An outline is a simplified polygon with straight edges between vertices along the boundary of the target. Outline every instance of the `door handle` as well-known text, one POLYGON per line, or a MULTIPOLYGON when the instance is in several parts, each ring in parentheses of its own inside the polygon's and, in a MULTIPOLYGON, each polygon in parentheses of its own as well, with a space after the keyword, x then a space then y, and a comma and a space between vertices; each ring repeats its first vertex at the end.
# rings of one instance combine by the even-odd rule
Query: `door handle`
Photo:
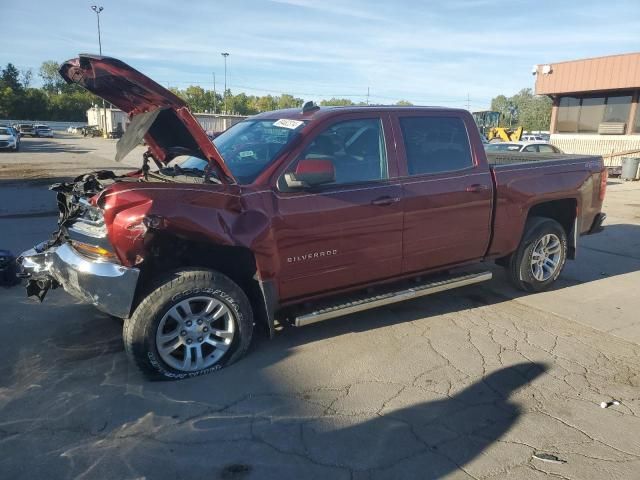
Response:
POLYGON ((398 197, 383 196, 376 199, 371 202, 372 205, 381 206, 386 206, 399 202, 400 198, 398 197))
POLYGON ((473 184, 466 187, 466 192, 477 193, 482 192, 488 190, 488 186, 481 184, 473 184))

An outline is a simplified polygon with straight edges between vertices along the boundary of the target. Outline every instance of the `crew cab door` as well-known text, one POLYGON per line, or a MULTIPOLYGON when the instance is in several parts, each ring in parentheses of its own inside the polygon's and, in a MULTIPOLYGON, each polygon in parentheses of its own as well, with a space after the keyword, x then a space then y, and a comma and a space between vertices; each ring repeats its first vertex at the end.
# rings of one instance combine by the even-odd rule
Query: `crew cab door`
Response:
POLYGON ((478 135, 472 120, 468 119, 469 123, 457 112, 406 112, 392 115, 394 128, 399 137, 397 142, 400 170, 402 177, 404 213, 403 273, 418 272, 480 259, 485 255, 490 239, 493 183, 489 169, 484 158, 473 153, 470 142, 470 134, 478 135))
POLYGON ((332 291, 398 275, 401 269, 403 212, 401 202, 402 188, 397 178, 397 161, 391 138, 391 123, 386 113, 365 112, 361 114, 345 114, 327 119, 307 135, 308 139, 291 155, 289 164, 278 179, 278 187, 274 195, 279 216, 273 225, 280 259, 279 292, 282 301, 332 291), (283 174, 295 171, 297 164, 303 159, 319 159, 332 161, 335 168, 335 181, 311 188, 288 188, 283 174))

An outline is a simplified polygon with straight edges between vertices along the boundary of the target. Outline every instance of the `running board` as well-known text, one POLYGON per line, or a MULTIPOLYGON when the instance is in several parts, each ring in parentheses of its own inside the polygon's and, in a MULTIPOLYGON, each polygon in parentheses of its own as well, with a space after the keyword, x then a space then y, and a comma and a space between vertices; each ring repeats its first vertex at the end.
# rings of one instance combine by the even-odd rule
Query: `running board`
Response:
POLYGON ((294 318, 293 323, 296 327, 300 327, 325 320, 358 312, 411 299, 490 280, 493 276, 490 271, 482 272, 451 277, 444 280, 432 281, 421 285, 381 294, 341 303, 312 311, 294 318))

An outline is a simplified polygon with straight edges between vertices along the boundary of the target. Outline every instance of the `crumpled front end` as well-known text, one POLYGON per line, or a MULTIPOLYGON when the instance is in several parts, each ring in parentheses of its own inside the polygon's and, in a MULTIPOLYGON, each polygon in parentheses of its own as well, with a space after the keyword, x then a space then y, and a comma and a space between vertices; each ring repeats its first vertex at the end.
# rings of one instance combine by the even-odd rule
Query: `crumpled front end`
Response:
POLYGON ((104 189, 103 181, 113 179, 113 174, 107 176, 103 171, 78 178, 73 183, 52 185, 51 189, 57 192, 58 205, 60 210, 59 229, 50 239, 21 254, 18 259, 19 276, 26 279, 27 296, 34 296, 43 301, 48 291, 60 287, 79 300, 95 305, 99 310, 117 317, 126 318, 130 315, 134 299, 140 269, 122 265, 107 238, 107 231, 102 210, 91 204, 90 198, 104 189))

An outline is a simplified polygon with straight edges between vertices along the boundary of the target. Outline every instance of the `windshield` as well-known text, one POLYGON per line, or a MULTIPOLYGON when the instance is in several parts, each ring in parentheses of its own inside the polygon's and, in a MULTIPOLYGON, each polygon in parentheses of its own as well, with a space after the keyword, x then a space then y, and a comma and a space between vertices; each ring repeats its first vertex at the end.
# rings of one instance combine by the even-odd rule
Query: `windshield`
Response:
POLYGON ((252 183, 278 156, 299 134, 305 123, 304 121, 283 119, 277 120, 248 120, 238 123, 215 138, 213 142, 222 156, 225 163, 239 183, 244 184, 252 183))
POLYGON ((12 133, 9 129, 5 128, 0 128, 0 135, 12 135, 12 133))
POLYGON ((521 147, 522 146, 515 144, 499 143, 495 143, 493 144, 485 145, 485 150, 488 151, 519 151, 521 147))

